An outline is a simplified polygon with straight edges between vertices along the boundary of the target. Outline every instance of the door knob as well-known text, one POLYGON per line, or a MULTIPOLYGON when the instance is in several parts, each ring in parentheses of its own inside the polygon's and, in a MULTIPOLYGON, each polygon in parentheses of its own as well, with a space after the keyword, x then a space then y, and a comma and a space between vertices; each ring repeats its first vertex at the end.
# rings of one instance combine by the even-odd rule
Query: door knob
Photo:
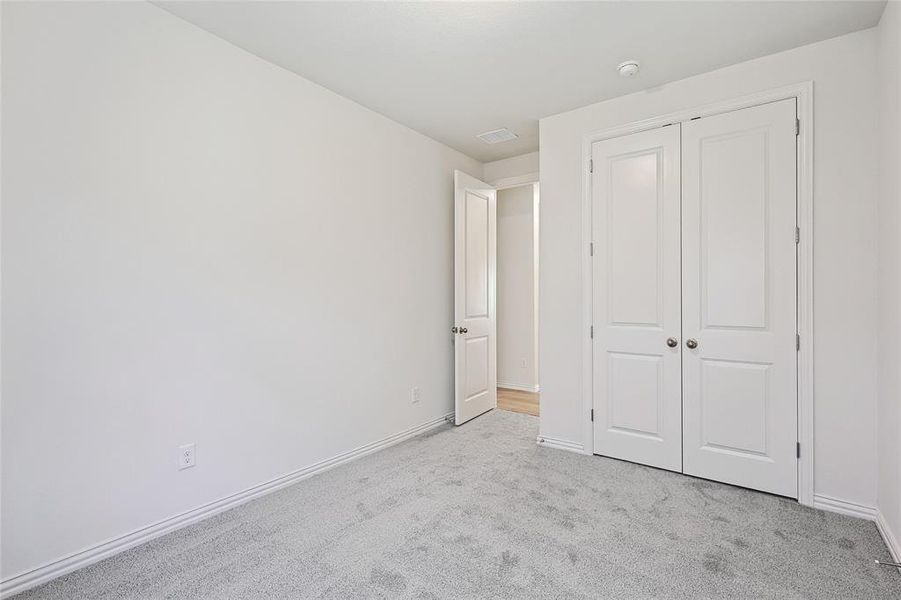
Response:
POLYGON ((456 326, 455 325, 452 329, 452 333, 455 334, 457 334, 459 332, 459 328, 456 326))
POLYGON ((668 337, 666 341, 667 346, 671 348, 675 348, 678 344, 678 340, 674 337, 668 337))
POLYGON ((464 334, 468 332, 468 329, 465 327, 460 327, 459 332, 462 334, 464 334))
POLYGON ((694 339, 689 338, 686 342, 686 346, 690 349, 694 349, 698 347, 698 342, 694 339))

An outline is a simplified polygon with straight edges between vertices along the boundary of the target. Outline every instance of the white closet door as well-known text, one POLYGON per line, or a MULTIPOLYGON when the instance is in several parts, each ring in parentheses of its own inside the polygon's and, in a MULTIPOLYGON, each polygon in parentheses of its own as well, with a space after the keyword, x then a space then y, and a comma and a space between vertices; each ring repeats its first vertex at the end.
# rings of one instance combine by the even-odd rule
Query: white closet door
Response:
POLYGON ((681 472, 681 440, 680 301, 680 207, 679 124, 593 144, 592 209, 594 250, 593 267, 593 312, 594 334, 593 355, 594 453, 681 472))
POLYGON ((793 99, 691 121, 682 126, 683 194, 683 347, 684 473, 797 498, 797 458, 796 249, 796 107, 793 99))

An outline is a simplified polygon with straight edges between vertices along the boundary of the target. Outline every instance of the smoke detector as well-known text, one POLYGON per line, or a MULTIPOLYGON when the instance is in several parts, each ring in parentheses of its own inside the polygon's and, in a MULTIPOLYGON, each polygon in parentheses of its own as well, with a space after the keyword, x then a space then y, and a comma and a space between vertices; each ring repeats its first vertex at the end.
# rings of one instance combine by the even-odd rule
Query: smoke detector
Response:
POLYGON ((617 66, 617 70, 620 76, 626 78, 630 78, 634 76, 638 73, 640 66, 639 62, 635 60, 630 60, 622 63, 617 66))
POLYGON ((502 128, 478 134, 476 137, 487 144, 494 144, 512 140, 518 138, 516 134, 505 128, 502 128))

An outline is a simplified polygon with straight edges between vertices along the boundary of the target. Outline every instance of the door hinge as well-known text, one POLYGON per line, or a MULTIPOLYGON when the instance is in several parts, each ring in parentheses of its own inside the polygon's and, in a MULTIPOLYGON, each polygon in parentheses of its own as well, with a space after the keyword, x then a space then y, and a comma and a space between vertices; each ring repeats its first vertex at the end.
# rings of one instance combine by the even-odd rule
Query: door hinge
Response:
POLYGON ((801 339, 800 334, 796 334, 796 350, 799 351, 801 346, 801 339))
POLYGON ((590 248, 590 256, 593 256, 593 242, 592 242, 589 244, 590 248))
POLYGON ((798 118, 796 118, 795 123, 795 132, 796 136, 798 136, 800 132, 800 119, 798 118))
POLYGON ((590 411, 590 418, 591 422, 594 422, 594 411, 593 407, 590 411))
POLYGON ((795 243, 798 244, 799 244, 800 240, 800 229, 801 228, 797 227, 795 229, 795 243))
POLYGON ((593 159, 590 159, 589 162, 589 173, 593 173, 593 159))
POLYGON ((590 327, 590 338, 593 339, 594 335, 594 328, 592 324, 590 327))
POLYGON ((800 442, 797 442, 796 445, 796 457, 799 458, 801 457, 801 446, 800 442))

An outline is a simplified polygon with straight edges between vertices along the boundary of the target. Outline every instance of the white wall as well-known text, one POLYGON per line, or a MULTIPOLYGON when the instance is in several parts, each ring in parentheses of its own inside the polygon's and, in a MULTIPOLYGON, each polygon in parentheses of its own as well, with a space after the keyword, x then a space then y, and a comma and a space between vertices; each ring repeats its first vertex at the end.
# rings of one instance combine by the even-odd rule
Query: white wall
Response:
POLYGON ((501 190, 497 193, 497 376, 498 386, 528 389, 534 391, 537 385, 536 315, 535 228, 535 185, 528 185, 501 190))
POLYGON ((541 227, 540 334, 542 404, 541 435, 581 444, 586 418, 581 396, 581 345, 583 340, 580 269, 581 261, 581 138, 585 133, 808 80, 815 81, 814 250, 815 372, 816 493, 873 507, 876 500, 875 405, 876 388, 876 217, 875 208, 878 143, 876 112, 876 33, 866 30, 726 68, 540 120, 541 227))
POLYGON ((506 179, 539 173, 539 152, 531 153, 500 160, 486 163, 484 165, 484 178, 487 183, 496 183, 506 179))
POLYGON ((483 177, 481 164, 208 34, 151 5, 140 3, 3 3, 2 166, 2 575, 4 579, 128 532, 439 417, 452 410, 452 346, 446 334, 452 322, 453 168, 483 177), (175 470, 177 445, 196 442, 197 467, 175 470), (411 385, 422 388, 422 402, 410 404, 411 385))
POLYGON ((898 237, 901 232, 899 205, 901 201, 901 156, 898 151, 901 128, 899 98, 901 98, 899 71, 901 24, 901 5, 897 2, 888 2, 878 28, 879 46, 879 127, 882 139, 880 162, 878 213, 879 231, 878 329, 879 353, 877 423, 878 457, 878 506, 883 520, 895 541, 896 558, 901 560, 901 456, 901 387, 898 382, 901 369, 901 352, 898 347, 901 336, 901 295, 899 289, 901 264, 898 237))

